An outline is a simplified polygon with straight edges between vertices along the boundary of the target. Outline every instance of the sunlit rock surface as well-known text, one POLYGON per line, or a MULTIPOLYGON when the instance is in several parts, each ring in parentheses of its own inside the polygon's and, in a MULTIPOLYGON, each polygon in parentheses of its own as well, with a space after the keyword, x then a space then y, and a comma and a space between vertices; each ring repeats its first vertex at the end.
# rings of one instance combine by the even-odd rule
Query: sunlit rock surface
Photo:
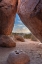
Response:
POLYGON ((42 43, 42 0, 18 0, 18 10, 17 11, 20 17, 23 22, 31 31, 42 43))
POLYGON ((13 28, 15 17, 16 12, 17 8, 17 0, 4 0, 0 1, 0 34, 7 35, 11 34, 13 28))
POLYGON ((17 11, 17 0, 0 0, 0 34, 1 36, 0 36, 0 46, 3 46, 3 47, 15 47, 16 46, 16 43, 10 37, 8 37, 8 35, 10 35, 12 31, 14 25, 15 15, 16 15, 16 11, 17 11), (2 36, 5 35, 5 36, 2 36), (6 36, 7 35, 7 36, 6 36))

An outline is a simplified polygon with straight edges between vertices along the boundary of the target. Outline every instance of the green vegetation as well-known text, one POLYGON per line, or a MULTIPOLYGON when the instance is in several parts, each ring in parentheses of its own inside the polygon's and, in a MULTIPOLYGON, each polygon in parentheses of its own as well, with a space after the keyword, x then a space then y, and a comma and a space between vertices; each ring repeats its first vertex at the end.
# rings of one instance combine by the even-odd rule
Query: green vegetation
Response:
POLYGON ((27 39, 29 38, 30 40, 31 36, 31 32, 30 34, 18 33, 13 33, 11 34, 15 36, 16 35, 20 35, 27 39))
POLYGON ((34 35, 30 33, 30 34, 18 33, 13 33, 11 34, 15 36, 18 35, 22 36, 26 39, 31 39, 33 41, 37 41, 37 39, 34 35))
POLYGON ((24 38, 29 39, 31 38, 31 34, 26 34, 25 33, 24 38))

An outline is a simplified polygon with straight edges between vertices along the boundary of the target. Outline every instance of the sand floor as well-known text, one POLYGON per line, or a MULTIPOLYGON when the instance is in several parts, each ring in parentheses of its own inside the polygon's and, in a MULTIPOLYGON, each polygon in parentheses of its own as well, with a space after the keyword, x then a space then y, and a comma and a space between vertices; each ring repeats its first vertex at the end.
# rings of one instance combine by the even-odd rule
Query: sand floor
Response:
POLYGON ((0 47, 0 64, 1 64, 5 61, 6 61, 8 56, 10 52, 17 50, 22 50, 26 52, 30 58, 30 64, 42 64, 42 42, 41 44, 38 40, 38 42, 36 41, 32 41, 29 39, 25 39, 25 42, 23 42, 17 41, 16 43, 16 47, 14 48, 4 48, 0 47))

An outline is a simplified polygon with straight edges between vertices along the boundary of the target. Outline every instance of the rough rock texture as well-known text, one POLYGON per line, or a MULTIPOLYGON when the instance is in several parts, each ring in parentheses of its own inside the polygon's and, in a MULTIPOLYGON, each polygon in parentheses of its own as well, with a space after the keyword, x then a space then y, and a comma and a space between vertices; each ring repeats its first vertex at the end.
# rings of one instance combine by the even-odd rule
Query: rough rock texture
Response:
POLYGON ((23 37, 19 35, 15 35, 15 39, 22 42, 26 42, 25 41, 23 37))
POLYGON ((16 46, 15 39, 13 42, 13 39, 8 35, 9 36, 4 35, 0 35, 0 46, 3 47, 15 47, 16 46))
POLYGON ((7 36, 9 35, 11 34, 13 28, 15 17, 17 9, 17 0, 0 0, 0 36, 1 34, 0 39, 0 46, 8 47, 12 47, 16 46, 16 44, 10 37, 7 36), (2 36, 4 35, 8 35, 6 36, 2 36))
POLYGON ((7 64, 29 64, 30 62, 30 60, 27 54, 23 52, 19 51, 15 51, 15 52, 10 53, 7 60, 7 64))
MULTIPOLYGON (((42 0, 0 0, 0 35, 10 35, 12 31, 13 25, 14 25, 15 16, 17 11, 22 21, 23 21, 23 22, 31 31, 42 42, 42 0)), ((3 42, 0 37, 0 44, 3 44, 3 42)), ((6 43, 7 43, 8 40, 6 38, 3 39, 6 41, 6 43)), ((9 39, 11 43, 11 39, 9 39)), ((7 36, 8 39, 8 36, 7 36)), ((6 46, 6 44, 5 45, 6 46)), ((9 43, 9 42, 8 42, 9 43)), ((9 44, 8 45, 9 45, 9 44)))
POLYGON ((0 0, 0 34, 7 35, 11 34, 13 28, 15 17, 15 16, 17 9, 17 0, 0 0))
POLYGON ((31 31, 42 43, 42 0, 18 0, 18 10, 17 11, 20 17, 23 22, 31 31))

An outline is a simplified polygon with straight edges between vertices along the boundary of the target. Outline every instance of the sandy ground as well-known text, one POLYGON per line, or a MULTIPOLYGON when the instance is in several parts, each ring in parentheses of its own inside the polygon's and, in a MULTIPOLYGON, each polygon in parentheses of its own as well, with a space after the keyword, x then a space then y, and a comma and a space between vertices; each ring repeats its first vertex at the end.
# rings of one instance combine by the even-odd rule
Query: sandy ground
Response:
POLYGON ((38 42, 36 41, 32 41, 29 39, 25 39, 25 42, 21 42, 17 41, 16 43, 16 47, 14 48, 4 48, 0 47, 0 64, 2 64, 2 62, 6 61, 8 56, 10 52, 17 50, 22 50, 26 52, 30 58, 30 64, 42 64, 42 42, 41 44, 38 40, 38 42))

